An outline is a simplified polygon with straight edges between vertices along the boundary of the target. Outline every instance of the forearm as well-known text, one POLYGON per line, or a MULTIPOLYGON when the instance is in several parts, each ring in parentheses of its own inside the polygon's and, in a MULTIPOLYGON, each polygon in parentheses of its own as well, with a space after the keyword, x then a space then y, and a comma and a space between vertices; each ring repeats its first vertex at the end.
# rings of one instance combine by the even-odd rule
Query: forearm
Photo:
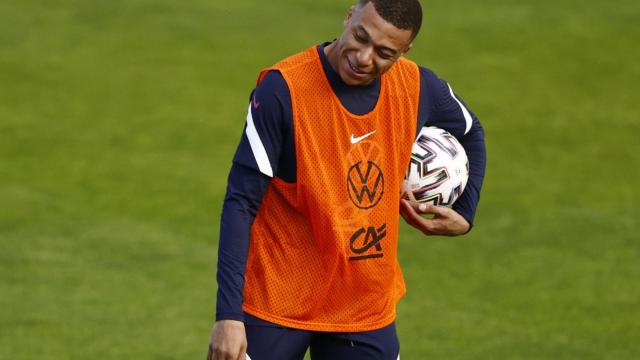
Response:
POLYGON ((238 209, 234 205, 225 203, 222 219, 221 234, 218 251, 218 265, 217 276, 218 288, 216 308, 216 320, 224 320, 228 319, 241 320, 243 316, 242 309, 244 282, 244 271, 246 264, 249 242, 249 224, 254 220, 238 209))
POLYGON ((250 241, 250 228, 268 185, 270 179, 254 169, 248 168, 234 163, 230 172, 227 191, 223 207, 220 232, 220 238, 218 250, 218 266, 217 275, 218 289, 216 309, 216 320, 224 320, 229 319, 242 320, 243 316, 242 306, 245 270, 250 241))
POLYGON ((476 210, 478 205, 486 167, 486 149, 484 139, 484 131, 478 120, 474 119, 473 125, 471 129, 460 141, 466 152, 469 162, 469 176, 467 184, 464 191, 460 197, 454 204, 452 208, 466 219, 470 226, 473 226, 476 210))

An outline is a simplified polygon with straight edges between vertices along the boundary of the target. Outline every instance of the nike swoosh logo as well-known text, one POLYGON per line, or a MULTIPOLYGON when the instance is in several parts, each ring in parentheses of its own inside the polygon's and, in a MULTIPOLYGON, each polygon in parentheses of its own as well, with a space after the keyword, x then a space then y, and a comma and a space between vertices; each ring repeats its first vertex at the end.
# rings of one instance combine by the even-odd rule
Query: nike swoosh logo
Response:
POLYGON ((260 105, 260 101, 259 103, 256 99, 255 93, 252 100, 254 108, 256 108, 257 109, 260 105))
POLYGON ((355 144, 363 140, 369 136, 375 133, 377 131, 373 131, 371 132, 355 138, 353 134, 351 134, 351 139, 350 137, 351 144, 355 144))

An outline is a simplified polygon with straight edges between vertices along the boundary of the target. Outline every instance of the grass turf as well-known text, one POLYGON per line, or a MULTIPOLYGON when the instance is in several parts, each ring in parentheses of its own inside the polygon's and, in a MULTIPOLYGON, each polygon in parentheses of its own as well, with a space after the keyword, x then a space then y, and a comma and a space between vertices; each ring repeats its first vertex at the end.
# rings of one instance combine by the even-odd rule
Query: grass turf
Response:
MULTIPOLYGON (((259 70, 287 55, 338 35, 348 2, 279 1, 275 2, 167 1, 11 0, 0 3, 0 270, 0 359, 183 359, 204 357, 215 306, 215 257, 220 208, 231 158, 242 130, 248 96, 259 70)), ((457 238, 425 238, 404 226, 399 251, 410 291, 400 304, 398 320, 403 359, 632 359, 640 357, 640 258, 638 200, 640 152, 637 96, 640 92, 638 2, 603 3, 595 1, 451 2, 425 1, 425 24, 408 57, 445 77, 481 120, 487 132, 488 169, 475 229, 468 236, 457 238)))

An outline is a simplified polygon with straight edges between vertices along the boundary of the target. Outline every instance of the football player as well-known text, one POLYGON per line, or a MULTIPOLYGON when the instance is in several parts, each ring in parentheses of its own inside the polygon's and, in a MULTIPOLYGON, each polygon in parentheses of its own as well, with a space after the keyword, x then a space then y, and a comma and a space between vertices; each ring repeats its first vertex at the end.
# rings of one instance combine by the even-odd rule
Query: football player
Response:
POLYGON ((223 207, 218 254, 218 289, 216 319, 209 345, 208 359, 301 360, 308 349, 313 360, 399 359, 399 343, 395 328, 396 304, 406 291, 397 256, 399 214, 411 225, 426 234, 455 236, 467 233, 472 226, 482 184, 485 165, 484 132, 478 120, 448 84, 431 71, 405 58, 422 24, 422 11, 418 0, 362 0, 348 10, 340 38, 316 45, 262 70, 249 100, 245 130, 234 157, 223 207), (400 190, 417 132, 425 125, 443 128, 458 138, 468 154, 470 165, 469 184, 452 208, 429 206, 422 210, 401 199, 400 190))

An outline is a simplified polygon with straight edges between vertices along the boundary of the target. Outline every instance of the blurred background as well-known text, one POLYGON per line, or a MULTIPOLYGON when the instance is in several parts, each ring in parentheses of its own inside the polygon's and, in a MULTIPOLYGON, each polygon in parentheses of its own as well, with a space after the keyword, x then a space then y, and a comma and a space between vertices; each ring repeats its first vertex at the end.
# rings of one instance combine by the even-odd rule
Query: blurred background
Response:
MULTIPOLYGON (((248 98, 260 70, 286 56, 339 35, 349 1, 106 0, 7 0, 0 2, 0 359, 204 359, 215 310, 215 273, 220 211, 232 157, 243 129, 248 98)), ((399 306, 398 322, 403 359, 640 359, 640 190, 640 128, 638 95, 640 91, 640 2, 584 0, 462 1, 424 0, 425 23, 408 57, 444 77, 482 121, 486 132, 488 167, 474 229, 469 235, 457 238, 425 237, 404 226, 399 251, 409 291, 399 306)))

